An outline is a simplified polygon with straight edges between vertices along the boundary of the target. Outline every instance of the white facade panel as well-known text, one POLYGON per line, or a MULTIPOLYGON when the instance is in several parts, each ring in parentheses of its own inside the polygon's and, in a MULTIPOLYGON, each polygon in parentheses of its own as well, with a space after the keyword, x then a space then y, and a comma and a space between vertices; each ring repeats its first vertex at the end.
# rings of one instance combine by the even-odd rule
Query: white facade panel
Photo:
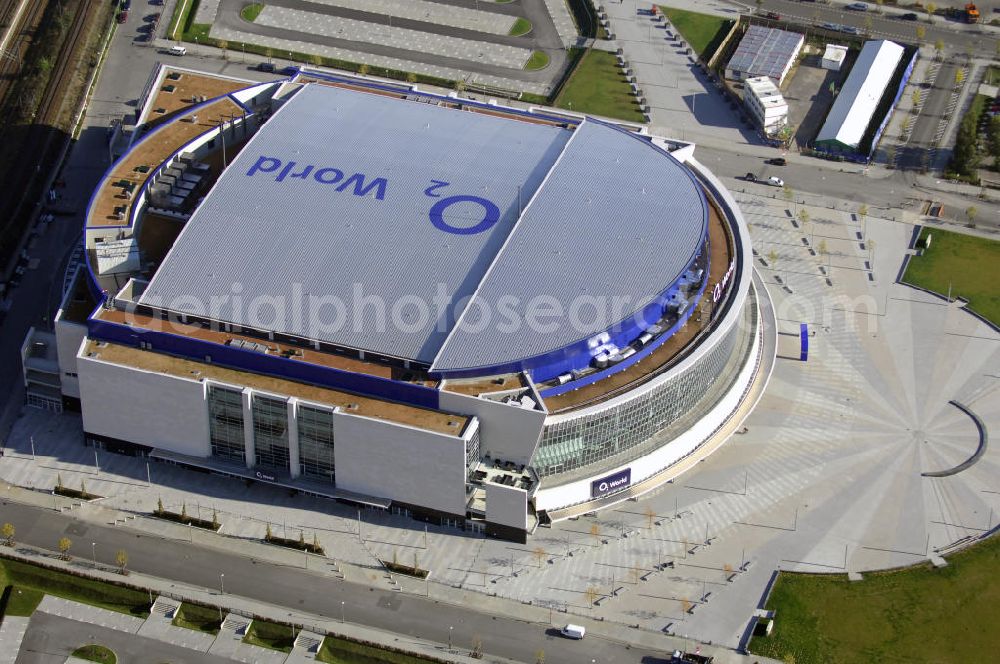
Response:
POLYGON ((210 456, 208 413, 203 383, 130 368, 105 362, 78 353, 77 363, 84 430, 89 433, 159 448, 195 457, 210 456))
POLYGON ((466 483, 465 441, 461 438, 408 427, 339 411, 333 415, 335 445, 334 452, 337 488, 370 496, 382 497, 464 517, 466 505, 465 487, 466 483))
POLYGON ((60 378, 62 395, 71 397, 80 398, 80 390, 76 358, 87 332, 86 326, 66 321, 57 317, 55 323, 56 345, 59 368, 61 374, 60 378))
POLYGON ((542 410, 521 408, 469 395, 450 392, 442 389, 439 394, 439 406, 443 411, 475 416, 479 419, 481 447, 483 455, 520 464, 528 464, 536 449, 543 429, 545 414, 542 410))
POLYGON ((527 492, 520 488, 487 483, 485 487, 486 519, 488 523, 512 527, 524 530, 527 526, 527 492))

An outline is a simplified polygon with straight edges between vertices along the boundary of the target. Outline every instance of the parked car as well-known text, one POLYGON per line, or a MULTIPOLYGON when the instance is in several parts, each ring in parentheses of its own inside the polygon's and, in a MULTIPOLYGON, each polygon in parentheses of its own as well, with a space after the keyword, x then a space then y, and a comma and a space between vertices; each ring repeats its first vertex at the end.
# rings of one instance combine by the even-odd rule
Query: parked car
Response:
POLYGON ((257 66, 257 70, 262 72, 271 73, 275 72, 275 65, 270 62, 260 62, 257 66))
POLYGON ((750 172, 748 172, 745 177, 745 180, 751 182, 756 182, 757 178, 754 173, 750 172))
POLYGON ((919 17, 916 13, 911 12, 903 14, 898 17, 900 20, 907 21, 917 21, 919 17))
POLYGON ((767 183, 768 185, 778 187, 784 187, 784 182, 781 178, 774 176, 768 177, 767 183))
POLYGON ((561 634, 569 638, 579 640, 584 638, 586 632, 585 627, 572 624, 568 624, 561 629, 561 634))
POLYGON ((821 28, 832 31, 840 31, 841 27, 839 24, 826 22, 819 24, 821 28))
POLYGON ((855 2, 846 5, 846 9, 856 11, 868 11, 868 5, 863 2, 855 2))
POLYGON ((117 23, 122 24, 126 23, 128 18, 129 12, 128 10, 123 10, 118 13, 117 18, 117 23))
POLYGON ((844 25, 846 26, 841 26, 841 31, 847 34, 852 34, 856 35, 861 33, 860 29, 854 26, 848 26, 844 25))
POLYGON ((176 45, 167 50, 168 54, 175 56, 182 56, 186 55, 187 51, 186 46, 176 45))
POLYGON ((766 163, 777 166, 785 166, 787 162, 784 157, 777 157, 766 160, 766 163))
POLYGON ((764 14, 765 18, 773 20, 780 20, 781 16, 778 12, 769 11, 764 14))

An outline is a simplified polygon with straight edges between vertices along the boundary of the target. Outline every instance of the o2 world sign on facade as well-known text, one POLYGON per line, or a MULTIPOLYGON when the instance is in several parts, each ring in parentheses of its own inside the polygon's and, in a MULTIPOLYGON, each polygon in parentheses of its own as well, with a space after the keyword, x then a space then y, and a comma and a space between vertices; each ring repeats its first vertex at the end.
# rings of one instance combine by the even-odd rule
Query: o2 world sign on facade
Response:
POLYGON ((591 498, 598 498, 620 491, 630 486, 631 482, 631 469, 628 468, 616 473, 594 481, 591 484, 591 498))

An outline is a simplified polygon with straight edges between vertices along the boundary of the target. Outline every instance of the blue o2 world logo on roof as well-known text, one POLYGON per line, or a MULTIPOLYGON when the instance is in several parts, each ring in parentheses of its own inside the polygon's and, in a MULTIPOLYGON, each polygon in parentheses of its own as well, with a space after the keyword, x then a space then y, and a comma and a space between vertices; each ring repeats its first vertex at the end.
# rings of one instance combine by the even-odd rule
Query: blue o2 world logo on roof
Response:
POLYGON ((443 181, 432 180, 433 185, 425 190, 425 195, 432 198, 440 198, 431 208, 428 214, 433 225, 441 231, 459 235, 469 235, 481 233, 488 230, 499 221, 500 213, 498 206, 491 201, 482 197, 467 195, 458 195, 442 198, 440 194, 433 192, 451 184, 443 181), (480 206, 483 211, 482 219, 470 227, 454 226, 445 219, 446 211, 455 204, 471 204, 480 206))
MULTIPOLYGON (((280 158, 261 155, 245 174, 249 177, 264 174, 275 173, 274 182, 283 182, 287 179, 310 180, 320 185, 325 185, 339 193, 349 193, 359 197, 370 197, 380 201, 385 200, 390 191, 389 182, 385 177, 374 177, 361 173, 354 173, 331 167, 318 168, 312 164, 299 165, 294 161, 283 162, 280 158)), ((499 207, 489 199, 471 195, 457 195, 445 196, 437 191, 450 185, 449 181, 431 180, 432 185, 423 191, 426 197, 437 199, 428 211, 428 218, 435 228, 448 233, 458 235, 474 235, 488 231, 499 221, 501 214, 499 207), (455 211, 448 211, 456 205, 462 212, 461 218, 475 221, 470 226, 456 225, 452 222, 460 217, 455 211), (477 208, 482 211, 469 213, 477 208)))

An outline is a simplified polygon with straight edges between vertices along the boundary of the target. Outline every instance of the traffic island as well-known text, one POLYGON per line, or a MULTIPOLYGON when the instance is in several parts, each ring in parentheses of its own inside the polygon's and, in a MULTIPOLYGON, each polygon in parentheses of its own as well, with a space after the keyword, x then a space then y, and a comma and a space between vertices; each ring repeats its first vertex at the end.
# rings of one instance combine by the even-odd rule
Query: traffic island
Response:
POLYGON ((71 656, 75 658, 91 662, 96 662, 104 664, 114 664, 118 661, 115 653, 107 647, 96 644, 88 644, 76 649, 71 656))

